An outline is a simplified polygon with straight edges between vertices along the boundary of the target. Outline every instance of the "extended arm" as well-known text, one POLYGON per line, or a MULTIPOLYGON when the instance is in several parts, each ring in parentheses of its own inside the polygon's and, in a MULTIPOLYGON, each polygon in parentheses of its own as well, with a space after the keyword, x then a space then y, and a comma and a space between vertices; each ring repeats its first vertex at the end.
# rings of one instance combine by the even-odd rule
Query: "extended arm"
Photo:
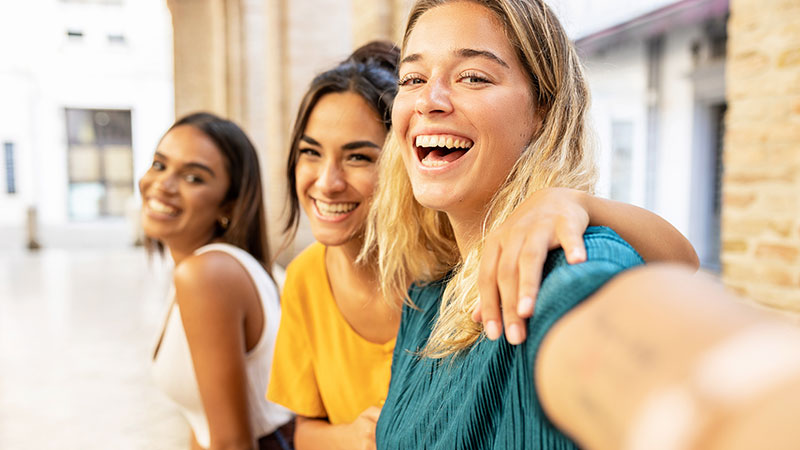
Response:
POLYGON ((484 322, 487 338, 499 339, 505 326, 506 336, 510 343, 517 344, 526 339, 524 319, 532 315, 547 251, 562 246, 570 263, 583 262, 586 257, 582 235, 588 225, 603 225, 611 228, 634 247, 647 262, 672 262, 685 264, 695 270, 698 266, 697 255, 688 240, 670 224, 652 212, 628 204, 600 198, 581 191, 564 188, 548 188, 538 191, 520 205, 504 224, 487 236, 481 263, 479 278, 480 305, 474 310, 473 319, 484 322))
POLYGON ((210 430, 210 449, 248 449, 255 448, 249 420, 246 388, 247 384, 244 357, 246 348, 244 327, 247 300, 257 301, 257 293, 244 269, 230 256, 216 252, 189 257, 177 266, 174 275, 177 299, 191 353, 200 394, 210 430))
POLYGON ((594 449, 647 448, 701 448, 705 449, 796 448, 800 443, 800 432, 794 422, 800 407, 800 329, 778 317, 742 304, 726 292, 715 282, 681 268, 658 266, 632 270, 620 275, 557 322, 545 338, 536 362, 537 392, 550 419, 583 447, 594 449))

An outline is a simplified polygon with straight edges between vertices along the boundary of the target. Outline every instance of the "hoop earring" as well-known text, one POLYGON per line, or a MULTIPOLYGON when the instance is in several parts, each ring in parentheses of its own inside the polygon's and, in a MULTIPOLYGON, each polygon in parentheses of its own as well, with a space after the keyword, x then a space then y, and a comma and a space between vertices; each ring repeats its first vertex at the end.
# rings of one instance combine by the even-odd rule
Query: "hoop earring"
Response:
POLYGON ((227 229, 229 225, 230 221, 231 220, 227 217, 221 217, 219 220, 219 222, 221 226, 223 229, 227 229))

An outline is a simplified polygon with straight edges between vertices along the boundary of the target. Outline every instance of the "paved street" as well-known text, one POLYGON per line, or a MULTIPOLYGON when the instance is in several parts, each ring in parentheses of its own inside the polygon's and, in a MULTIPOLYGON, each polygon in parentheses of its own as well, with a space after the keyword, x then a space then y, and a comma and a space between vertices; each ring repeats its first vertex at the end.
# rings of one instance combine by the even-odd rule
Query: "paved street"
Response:
POLYGON ((160 326, 164 305, 164 276, 155 276, 159 271, 149 267, 143 249, 117 249, 113 250, 46 250, 35 253, 3 250, 0 254, 0 449, 188 449, 189 430, 176 411, 151 382, 148 362, 157 330, 160 326))

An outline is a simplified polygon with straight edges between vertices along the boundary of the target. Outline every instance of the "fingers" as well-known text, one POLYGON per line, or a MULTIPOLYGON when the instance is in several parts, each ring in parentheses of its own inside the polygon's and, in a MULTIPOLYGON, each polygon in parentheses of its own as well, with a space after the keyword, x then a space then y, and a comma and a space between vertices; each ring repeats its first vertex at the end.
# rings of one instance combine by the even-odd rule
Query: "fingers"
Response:
POLYGON ((483 322, 485 331, 487 336, 490 340, 496 340, 501 336, 502 330, 502 325, 500 311, 500 299, 497 284, 497 272, 500 253, 500 246, 498 241, 489 237, 486 242, 479 267, 478 283, 479 297, 479 302, 473 312, 473 320, 483 322))
POLYGON ((497 274, 497 284, 500 295, 501 311, 507 341, 512 345, 516 345, 524 341, 526 336, 526 327, 524 321, 518 314, 517 308, 519 299, 518 292, 520 272, 519 256, 527 236, 520 232, 512 232, 506 236, 506 243, 502 246, 498 263, 497 274))
POLYGON ((560 220, 556 226, 555 233, 557 240, 557 244, 563 248, 567 262, 570 264, 576 264, 586 261, 586 253, 583 235, 587 225, 581 221, 560 220))
POLYGON ((519 279, 518 291, 517 295, 520 300, 517 309, 517 313, 520 317, 527 318, 533 315, 535 305, 535 301, 541 281, 545 261, 547 256, 549 244, 551 240, 550 236, 545 233, 538 233, 528 237, 525 242, 519 254, 518 262, 520 274, 519 279))

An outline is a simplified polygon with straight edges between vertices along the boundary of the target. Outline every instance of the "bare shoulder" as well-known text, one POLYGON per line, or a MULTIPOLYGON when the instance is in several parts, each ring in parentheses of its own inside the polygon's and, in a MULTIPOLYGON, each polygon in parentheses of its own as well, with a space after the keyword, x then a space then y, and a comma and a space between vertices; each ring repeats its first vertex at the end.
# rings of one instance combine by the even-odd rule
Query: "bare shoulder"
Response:
POLYGON ((215 310, 224 309, 241 309, 244 305, 243 300, 254 294, 252 282, 245 268, 232 256, 226 253, 217 251, 210 251, 201 254, 189 256, 176 266, 173 273, 173 279, 176 291, 176 298, 182 310, 189 308, 198 308, 215 310))

